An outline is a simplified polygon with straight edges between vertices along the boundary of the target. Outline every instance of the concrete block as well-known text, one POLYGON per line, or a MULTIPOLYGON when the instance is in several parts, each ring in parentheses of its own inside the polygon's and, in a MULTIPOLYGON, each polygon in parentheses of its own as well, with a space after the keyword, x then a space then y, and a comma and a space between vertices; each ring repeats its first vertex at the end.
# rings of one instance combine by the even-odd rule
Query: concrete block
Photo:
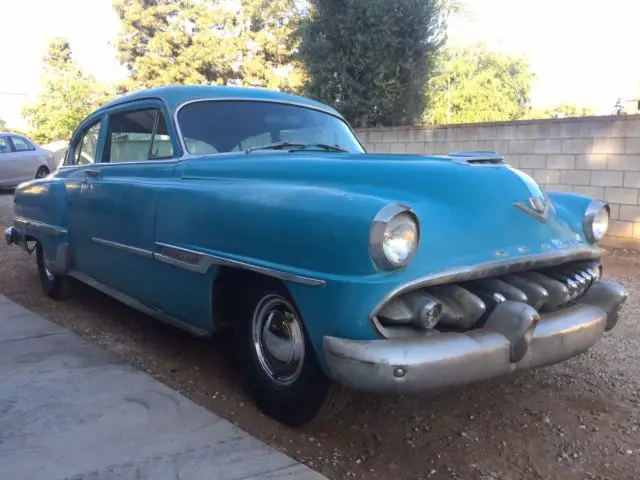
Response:
POLYGON ((552 169, 575 169, 576 159, 575 155, 566 155, 562 154, 560 155, 548 155, 546 162, 547 168, 552 169))
POLYGON ((425 149, 425 143, 421 142, 412 142, 407 144, 406 152, 409 154, 420 154, 424 153, 425 149))
POLYGON ((407 144, 405 143, 391 143, 390 146, 390 153, 395 154, 406 154, 407 152, 407 144))
POLYGON ((483 126, 477 128, 477 134, 476 138, 479 140, 492 140, 498 138, 498 127, 483 126))
POLYGON ((624 186, 627 187, 636 188, 640 188, 640 172, 625 172, 624 175, 624 186))
POLYGON ((609 186, 614 187, 623 185, 623 172, 613 171, 595 171, 591 173, 591 185, 598 186, 609 186))
POLYGON ((495 151, 503 154, 508 152, 509 141, 504 140, 487 140, 484 144, 484 150, 495 151))
POLYGON ((608 235, 616 237, 633 238, 633 231, 634 225, 632 222, 616 220, 611 220, 609 226, 608 235))
POLYGON ((625 152, 628 154, 640 154, 640 138, 629 138, 627 139, 626 140, 626 145, 625 152))
POLYGON ((635 222, 634 225, 634 229, 633 238, 636 239, 640 239, 640 222, 635 222))
POLYGON ((578 185, 590 185, 590 172, 585 170, 563 170, 561 174, 561 183, 565 184, 578 185))
POLYGON ((543 122, 530 125, 528 127, 525 127, 526 138, 531 139, 547 139, 551 137, 551 130, 552 126, 550 122, 543 122))
POLYGON ((578 128, 578 138, 600 138, 609 136, 610 127, 609 120, 580 120, 578 128))
POLYGON ((614 220, 616 220, 620 218, 620 212, 621 206, 617 204, 609 204, 610 210, 610 218, 614 220))
POLYGON ((515 168, 519 168, 520 166, 520 158, 522 158, 518 155, 506 155, 505 157, 505 161, 510 165, 515 168))
POLYGON ((562 153, 575 154, 586 154, 591 152, 593 140, 591 139, 566 139, 562 141, 562 153))
POLYGON ((607 158, 607 168, 611 170, 630 171, 640 171, 640 155, 608 155, 607 158))
POLYGON ((393 144, 387 143, 374 143, 376 144, 372 144, 373 148, 372 152, 375 153, 381 153, 386 154, 390 153, 390 146, 393 144))
POLYGON ((426 144, 425 143, 424 152, 425 154, 438 155, 444 153, 444 149, 443 142, 430 142, 426 144))
POLYGON ((593 138, 593 144, 591 153, 598 154, 620 154, 625 153, 625 138, 593 138))
POLYGON ((609 187, 605 187, 605 196, 604 200, 608 202, 621 204, 634 205, 638 205, 638 189, 634 188, 627 188, 609 187))
POLYGON ((498 139, 505 140, 509 140, 514 138, 515 136, 515 128, 512 124, 507 126, 502 126, 498 127, 498 139))
POLYGON ((379 131, 372 131, 368 133, 368 142, 373 143, 382 143, 383 139, 383 132, 379 131))
POLYGON ((454 141, 462 141, 477 140, 477 135, 476 128, 472 127, 461 127, 463 126, 457 128, 453 130, 454 136, 454 141))
POLYGON ((527 154, 529 155, 522 155, 520 158, 520 164, 522 168, 537 168, 541 169, 546 167, 546 159, 544 155, 527 154))
POLYGON ((520 172, 521 171, 526 174, 532 177, 533 177, 534 171, 534 169, 528 168, 520 168, 520 172))
POLYGON ((383 134, 382 141, 386 143, 395 143, 399 142, 399 135, 398 131, 384 131, 383 134))
POLYGON ((630 122, 623 120, 615 120, 610 123, 609 136, 612 137, 624 137, 628 136, 627 133, 627 126, 630 122))
POLYGON ((603 200, 605 195, 604 191, 604 187, 586 186, 574 186, 574 192, 578 194, 585 195, 596 199, 603 200))
POLYGON ((398 136, 399 142, 403 142, 407 143, 415 141, 414 140, 414 131, 412 130, 402 130, 398 131, 398 136))
POLYGON ((622 220, 636 222, 640 222, 640 206, 625 205, 621 205, 619 208, 619 219, 622 220))
POLYGON ((574 186, 570 185, 559 184, 557 185, 551 185, 549 189, 548 188, 549 191, 564 192, 574 192, 574 186))
POLYGON ((553 185, 560 184, 560 170, 535 169, 533 174, 533 178, 538 182, 542 184, 549 185, 553 185))
POLYGON ((577 155, 576 167, 577 169, 590 170, 603 170, 607 169, 607 165, 608 155, 600 155, 591 154, 587 155, 577 155))
POLYGON ((508 143, 508 153, 525 154, 532 154, 533 152, 534 142, 531 140, 510 140, 508 143))
POLYGON ((416 131, 415 130, 414 141, 417 142, 429 142, 434 141, 435 133, 435 131, 431 129, 421 129, 416 131))
POLYGON ((534 153, 539 154, 549 154, 560 153, 562 150, 562 140, 558 139, 541 139, 535 140, 534 147, 534 153))
POLYGON ((549 138, 574 138, 578 136, 579 125, 577 121, 565 120, 567 121, 555 122, 550 124, 550 131, 549 138))
POLYGON ((357 137, 360 141, 361 143, 365 144, 369 143, 369 132, 354 131, 357 137))

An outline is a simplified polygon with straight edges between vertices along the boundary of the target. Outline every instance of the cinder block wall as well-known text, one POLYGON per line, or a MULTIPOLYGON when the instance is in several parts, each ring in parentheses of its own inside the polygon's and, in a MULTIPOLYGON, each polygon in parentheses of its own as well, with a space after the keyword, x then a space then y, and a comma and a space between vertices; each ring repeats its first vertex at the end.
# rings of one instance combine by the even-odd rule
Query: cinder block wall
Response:
POLYGON ((605 244, 640 249, 640 115, 629 115, 472 124, 435 126, 361 129, 356 132, 369 152, 381 153, 438 154, 464 150, 493 150, 502 153, 509 163, 529 174, 548 190, 575 192, 592 196, 610 202, 612 211, 612 220, 605 244))

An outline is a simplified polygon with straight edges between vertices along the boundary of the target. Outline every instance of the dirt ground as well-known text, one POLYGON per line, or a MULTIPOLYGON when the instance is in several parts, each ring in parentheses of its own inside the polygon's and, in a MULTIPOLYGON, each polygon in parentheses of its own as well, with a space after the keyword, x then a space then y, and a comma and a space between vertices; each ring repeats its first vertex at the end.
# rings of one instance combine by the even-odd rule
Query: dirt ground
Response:
MULTIPOLYGON (((632 251, 610 250, 605 259, 605 275, 623 283, 631 293, 618 326, 587 353, 562 364, 532 372, 518 374, 433 395, 402 397, 385 397, 353 393, 350 406, 337 420, 299 430, 287 429, 260 414, 243 391, 233 362, 229 335, 220 335, 211 340, 197 339, 128 308, 90 288, 80 286, 73 298, 57 303, 41 294, 34 258, 3 243, 0 247, 0 292, 15 301, 101 345, 238 426, 333 479, 353 478, 380 479, 557 479, 640 479, 640 330, 638 308, 640 304, 640 255, 632 251)), ((0 195, 0 226, 9 226, 12 214, 12 195, 0 195)))

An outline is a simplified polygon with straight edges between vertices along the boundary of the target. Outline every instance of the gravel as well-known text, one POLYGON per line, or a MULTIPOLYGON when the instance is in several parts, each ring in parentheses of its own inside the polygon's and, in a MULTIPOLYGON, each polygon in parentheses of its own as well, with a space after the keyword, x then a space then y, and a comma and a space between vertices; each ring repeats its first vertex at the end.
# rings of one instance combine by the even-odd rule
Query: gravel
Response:
MULTIPOLYGON (((196 339, 139 313, 81 284, 73 297, 63 302, 52 302, 40 292, 34 258, 13 247, 0 246, 0 293, 114 352, 214 412, 333 479, 355 478, 375 480, 392 478, 423 479, 571 479, 640 479, 640 326, 637 318, 640 305, 640 255, 633 251, 611 250, 605 258, 605 275, 623 283, 631 294, 617 327, 587 353, 559 365, 459 388, 434 395, 387 397, 354 393, 349 408, 334 421, 297 430, 288 429, 261 415, 244 392, 237 377, 228 334, 217 335, 211 340, 196 339)), ((12 195, 0 195, 0 227, 11 224, 12 195)))

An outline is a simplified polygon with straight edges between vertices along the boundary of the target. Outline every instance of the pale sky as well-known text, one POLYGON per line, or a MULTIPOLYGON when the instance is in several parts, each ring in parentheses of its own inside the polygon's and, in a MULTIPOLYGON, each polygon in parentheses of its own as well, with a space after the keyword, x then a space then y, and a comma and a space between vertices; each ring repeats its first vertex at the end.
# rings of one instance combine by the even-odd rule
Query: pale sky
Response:
MULTIPOLYGON (((618 97, 628 99, 640 97, 640 61, 639 46, 640 0, 609 0, 602 2, 587 0, 467 0, 469 15, 451 22, 449 36, 452 43, 486 42, 495 49, 526 56, 537 76, 532 95, 533 105, 542 108, 565 102, 589 106, 600 114, 610 113, 618 97)), ((26 128, 20 113, 21 106, 37 95, 43 55, 50 39, 61 35, 69 40, 75 58, 85 70, 106 83, 123 78, 127 74, 116 60, 114 47, 119 26, 109 0, 2 0, 2 25, 0 29, 0 44, 3 48, 0 63, 0 115, 11 127, 26 128)))

